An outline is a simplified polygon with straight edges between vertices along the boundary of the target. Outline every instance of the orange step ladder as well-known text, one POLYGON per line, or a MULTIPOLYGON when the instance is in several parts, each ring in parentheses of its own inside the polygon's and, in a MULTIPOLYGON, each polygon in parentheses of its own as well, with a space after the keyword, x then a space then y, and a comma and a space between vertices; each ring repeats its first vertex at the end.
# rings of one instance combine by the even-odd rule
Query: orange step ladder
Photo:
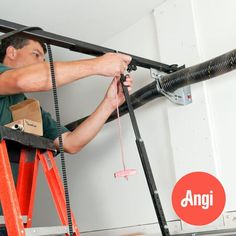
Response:
MULTIPOLYGON (((55 148, 50 140, 30 134, 24 133, 0 126, 0 201, 2 206, 6 228, 9 236, 47 235, 69 235, 69 230, 66 210, 66 206, 64 190, 56 163, 53 154, 55 148), (32 217, 34 202, 39 162, 41 164, 52 195, 57 212, 61 222, 62 226, 32 228, 32 217), (17 186, 15 186, 11 169, 8 151, 8 142, 13 142, 18 142, 21 147, 19 162, 19 171, 18 175, 17 186), (23 216, 27 218, 23 221, 23 216)), ((79 236, 80 234, 74 218, 73 213, 72 214, 73 235, 79 236)))

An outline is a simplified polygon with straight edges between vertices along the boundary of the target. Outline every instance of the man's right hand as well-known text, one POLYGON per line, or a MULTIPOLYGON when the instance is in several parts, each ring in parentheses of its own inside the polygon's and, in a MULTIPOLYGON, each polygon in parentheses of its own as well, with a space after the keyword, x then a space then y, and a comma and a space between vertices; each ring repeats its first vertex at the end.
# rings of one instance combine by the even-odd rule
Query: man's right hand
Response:
POLYGON ((98 75, 107 76, 111 77, 120 76, 120 74, 124 74, 125 70, 126 71, 129 64, 130 63, 132 58, 129 56, 124 54, 118 53, 107 53, 102 56, 95 58, 95 67, 98 75))

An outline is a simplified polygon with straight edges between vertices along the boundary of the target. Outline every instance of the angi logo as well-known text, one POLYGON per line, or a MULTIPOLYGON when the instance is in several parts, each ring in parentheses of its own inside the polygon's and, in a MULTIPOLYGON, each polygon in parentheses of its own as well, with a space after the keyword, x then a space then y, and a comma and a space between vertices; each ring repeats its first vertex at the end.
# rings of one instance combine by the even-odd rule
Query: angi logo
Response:
POLYGON ((176 184, 173 190, 172 195, 172 204, 175 211, 179 218, 188 223, 194 225, 205 225, 210 223, 217 219, 221 214, 224 208, 225 204, 225 192, 223 187, 219 180, 212 175, 204 172, 193 172, 182 177, 176 184))
POLYGON ((209 208, 209 206, 213 206, 213 191, 211 190, 209 194, 192 194, 192 192, 191 190, 187 190, 186 192, 186 196, 181 201, 181 206, 183 207, 187 207, 189 203, 190 206, 198 206, 203 208, 201 209, 205 209, 205 210, 209 208))

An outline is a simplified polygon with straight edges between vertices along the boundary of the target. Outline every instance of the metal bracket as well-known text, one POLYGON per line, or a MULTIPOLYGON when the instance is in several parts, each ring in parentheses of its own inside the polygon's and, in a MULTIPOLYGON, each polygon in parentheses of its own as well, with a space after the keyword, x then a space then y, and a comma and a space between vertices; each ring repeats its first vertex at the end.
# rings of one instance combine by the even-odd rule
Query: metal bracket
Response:
POLYGON ((173 93, 165 91, 160 85, 162 83, 160 83, 163 78, 165 75, 166 74, 162 72, 152 68, 150 70, 151 73, 151 77, 157 81, 157 90, 170 100, 172 102, 181 105, 187 105, 191 103, 192 103, 191 87, 188 85, 182 88, 180 88, 174 91, 173 93))

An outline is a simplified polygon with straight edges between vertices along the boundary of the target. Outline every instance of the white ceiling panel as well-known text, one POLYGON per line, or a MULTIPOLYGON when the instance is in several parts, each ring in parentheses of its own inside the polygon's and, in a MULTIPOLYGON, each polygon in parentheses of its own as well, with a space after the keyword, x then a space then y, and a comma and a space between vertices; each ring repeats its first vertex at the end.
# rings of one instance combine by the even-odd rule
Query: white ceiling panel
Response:
POLYGON ((1 1, 0 16, 3 19, 31 26, 39 26, 45 29, 45 30, 76 38, 85 41, 93 43, 99 43, 108 39, 136 22, 150 12, 154 8, 166 0, 70 0, 66 1, 62 0, 42 0, 38 1, 32 0, 9 0, 7 1, 1 1))

